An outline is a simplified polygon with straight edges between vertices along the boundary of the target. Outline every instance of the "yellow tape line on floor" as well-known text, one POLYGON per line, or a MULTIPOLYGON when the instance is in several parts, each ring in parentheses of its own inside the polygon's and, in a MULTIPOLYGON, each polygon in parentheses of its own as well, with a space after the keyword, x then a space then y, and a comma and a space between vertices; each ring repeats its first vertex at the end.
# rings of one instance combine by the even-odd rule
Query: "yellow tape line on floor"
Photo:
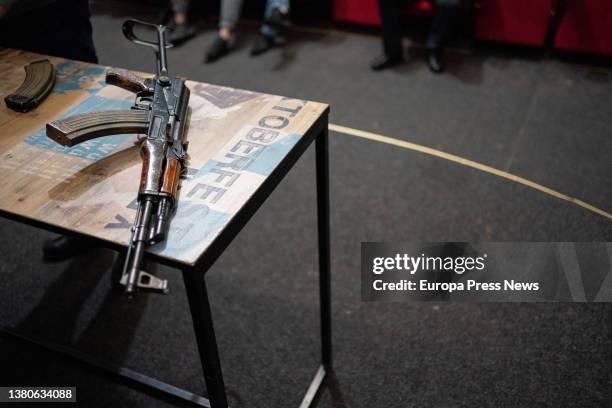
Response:
POLYGON ((604 217, 612 221, 612 214, 605 211, 574 197, 562 193, 537 183, 496 168, 435 149, 410 142, 370 132, 334 124, 329 124, 329 130, 348 135, 388 144, 430 155, 466 166, 516 182, 562 200, 570 202, 604 217))

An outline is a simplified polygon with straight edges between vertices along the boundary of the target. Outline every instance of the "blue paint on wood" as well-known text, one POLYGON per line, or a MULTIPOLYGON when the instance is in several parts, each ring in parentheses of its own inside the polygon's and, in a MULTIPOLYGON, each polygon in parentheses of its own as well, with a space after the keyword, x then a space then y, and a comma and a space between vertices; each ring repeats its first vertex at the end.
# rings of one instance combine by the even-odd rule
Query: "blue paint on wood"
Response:
POLYGON ((269 176, 282 160, 291 150, 300 139, 301 135, 297 133, 293 133, 269 145, 255 157, 255 159, 248 167, 247 171, 264 176, 269 176))
POLYGON ((106 86, 105 79, 105 68, 100 66, 83 66, 79 63, 72 61, 60 63, 55 66, 56 70, 56 82, 52 91, 57 94, 64 94, 70 91, 83 90, 89 93, 94 94, 98 92, 106 86))
POLYGON ((210 209, 207 205, 200 203, 179 200, 176 213, 170 224, 170 230, 166 241, 152 248, 153 251, 174 258, 179 258, 205 240, 210 236, 217 233, 229 222, 232 215, 210 209))

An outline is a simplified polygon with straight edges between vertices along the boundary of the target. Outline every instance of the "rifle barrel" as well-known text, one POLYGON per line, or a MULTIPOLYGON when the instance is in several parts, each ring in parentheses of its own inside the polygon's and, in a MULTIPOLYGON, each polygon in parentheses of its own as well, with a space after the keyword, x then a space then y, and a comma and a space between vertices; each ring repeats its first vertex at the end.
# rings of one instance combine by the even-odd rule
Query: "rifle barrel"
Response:
POLYGON ((149 235, 149 227, 151 216, 153 203, 151 198, 145 197, 142 203, 139 203, 139 207, 137 211, 137 215, 132 232, 132 237, 130 241, 130 245, 124 266, 123 275, 127 274, 126 287, 125 292, 130 295, 136 291, 137 280, 140 272, 140 267, 149 235))

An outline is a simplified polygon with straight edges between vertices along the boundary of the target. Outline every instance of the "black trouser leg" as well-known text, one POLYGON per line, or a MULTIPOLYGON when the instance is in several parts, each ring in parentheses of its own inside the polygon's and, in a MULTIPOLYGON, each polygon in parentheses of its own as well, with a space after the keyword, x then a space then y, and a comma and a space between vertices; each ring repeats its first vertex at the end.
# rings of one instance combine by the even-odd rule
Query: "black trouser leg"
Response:
POLYGON ((379 0, 379 8, 382 21, 381 28, 383 39, 384 52, 387 57, 392 58, 401 58, 403 54, 402 43, 402 32, 400 14, 400 0, 379 0))
POLYGON ((183 271, 183 275, 195 332, 199 354, 204 373, 208 396, 212 408, 227 408, 228 406, 218 351, 214 330, 211 311, 206 288, 204 274, 194 269, 188 269, 183 271))
POLYGON ((448 31, 452 24, 453 18, 461 4, 461 0, 434 0, 435 8, 435 13, 428 39, 427 41, 426 48, 430 50, 438 49, 442 48, 444 40, 448 31))

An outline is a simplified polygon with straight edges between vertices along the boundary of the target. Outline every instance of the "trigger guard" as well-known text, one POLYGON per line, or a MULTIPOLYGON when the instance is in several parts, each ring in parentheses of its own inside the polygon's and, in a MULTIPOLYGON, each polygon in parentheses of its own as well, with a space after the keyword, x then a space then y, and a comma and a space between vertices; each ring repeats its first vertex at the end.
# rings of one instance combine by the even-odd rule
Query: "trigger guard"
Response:
POLYGON ((153 100, 152 96, 137 96, 136 99, 135 103, 139 108, 140 109, 149 109, 149 108, 153 102, 153 100))

